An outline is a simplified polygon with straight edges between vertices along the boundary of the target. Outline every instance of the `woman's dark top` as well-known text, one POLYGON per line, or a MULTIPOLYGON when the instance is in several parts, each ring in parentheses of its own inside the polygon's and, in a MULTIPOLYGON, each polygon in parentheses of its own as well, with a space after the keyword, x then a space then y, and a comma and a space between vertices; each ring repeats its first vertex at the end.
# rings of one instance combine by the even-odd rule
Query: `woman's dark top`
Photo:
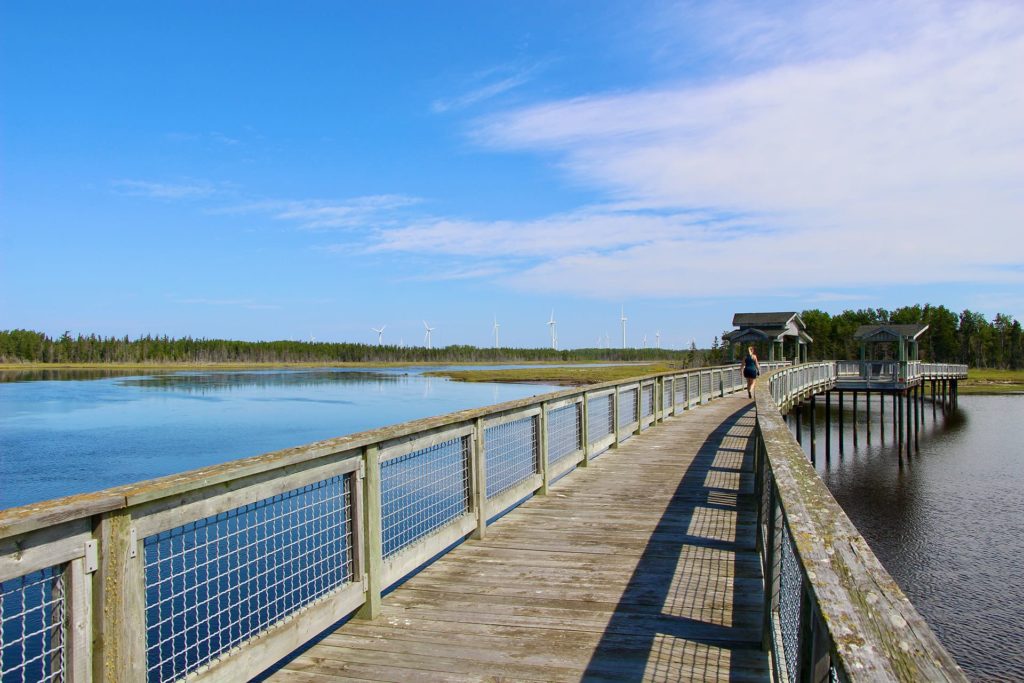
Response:
POLYGON ((748 354, 745 359, 743 374, 747 377, 757 377, 758 373, 758 365, 756 360, 753 355, 748 354))

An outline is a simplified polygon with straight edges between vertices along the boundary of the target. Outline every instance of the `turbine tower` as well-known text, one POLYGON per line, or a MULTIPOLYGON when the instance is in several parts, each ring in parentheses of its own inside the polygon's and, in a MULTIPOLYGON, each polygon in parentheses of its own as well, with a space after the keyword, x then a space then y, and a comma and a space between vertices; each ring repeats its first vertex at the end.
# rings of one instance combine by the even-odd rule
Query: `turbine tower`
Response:
POLYGON ((556 322, 554 318, 553 311, 552 309, 551 315, 547 324, 549 326, 551 338, 551 349, 557 349, 556 322))
POLYGON ((432 332, 435 328, 429 326, 428 323, 424 319, 423 323, 425 328, 425 338, 424 336, 425 344, 427 349, 432 349, 432 332))
POLYGON ((494 344, 495 349, 499 348, 499 331, 500 325, 497 320, 495 315, 493 324, 494 344))
POLYGON ((624 305, 620 315, 620 320, 622 328, 622 348, 625 349, 626 347, 626 323, 628 319, 624 314, 624 305))
POLYGON ((656 332, 656 348, 660 349, 661 347, 661 335, 660 330, 656 332))
POLYGON ((379 329, 370 327, 370 329, 378 334, 378 346, 382 346, 382 339, 383 331, 386 329, 386 325, 382 325, 379 329))
POLYGON ((647 348, 647 334, 645 333, 643 337, 642 344, 642 348, 645 349, 647 348))

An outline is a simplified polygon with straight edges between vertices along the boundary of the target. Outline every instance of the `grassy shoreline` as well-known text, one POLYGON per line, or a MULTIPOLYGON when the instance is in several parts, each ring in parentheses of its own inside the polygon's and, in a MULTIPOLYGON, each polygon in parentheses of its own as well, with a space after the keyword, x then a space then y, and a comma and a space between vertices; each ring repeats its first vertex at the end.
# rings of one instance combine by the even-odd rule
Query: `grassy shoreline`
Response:
MULTIPOLYGON (((364 362, 264 362, 242 363, 195 363, 191 362, 157 363, 0 363, 0 372, 33 372, 53 370, 76 370, 125 372, 168 371, 213 371, 324 368, 366 368, 439 367, 453 365, 478 366, 482 369, 451 371, 438 370, 425 373, 430 376, 446 377, 454 381, 473 382, 530 383, 570 386, 580 386, 680 369, 681 365, 667 362, 639 362, 608 365, 603 361, 567 363, 556 361, 517 361, 500 364, 482 361, 453 362, 449 361, 395 362, 368 361, 364 362), (531 367, 518 369, 489 369, 493 365, 525 365, 531 367)), ((996 395, 1024 393, 1024 370, 970 369, 968 379, 959 381, 959 390, 962 395, 996 395)))
POLYGON ((961 380, 958 384, 959 393, 963 395, 967 394, 974 395, 995 395, 1024 393, 1024 370, 969 369, 967 380, 961 380))
POLYGON ((678 367, 665 363, 649 363, 637 365, 622 365, 595 367, 537 367, 525 369, 443 371, 433 371, 424 373, 429 376, 445 377, 454 381, 476 382, 531 383, 571 386, 580 386, 630 378, 678 369, 678 367))
MULTIPOLYGON (((470 366, 518 365, 543 366, 564 364, 564 361, 513 361, 497 363, 490 361, 419 361, 415 362, 367 361, 347 361, 311 362, 303 361, 299 362, 213 362, 205 363, 185 362, 107 363, 0 363, 0 371, 78 370, 220 370, 294 368, 376 368, 465 365, 470 366)), ((574 361, 573 365, 602 365, 609 361, 574 361)))

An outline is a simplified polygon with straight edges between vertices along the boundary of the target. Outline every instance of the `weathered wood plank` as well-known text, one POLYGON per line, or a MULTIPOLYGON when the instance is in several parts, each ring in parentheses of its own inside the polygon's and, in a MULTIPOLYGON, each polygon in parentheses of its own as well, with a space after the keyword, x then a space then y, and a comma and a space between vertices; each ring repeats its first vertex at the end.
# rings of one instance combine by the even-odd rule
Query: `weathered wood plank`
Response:
POLYGON ((487 529, 485 539, 467 541, 385 597, 377 619, 350 621, 274 674, 272 680, 316 681, 523 680, 565 681, 596 680, 768 680, 768 657, 760 650, 763 597, 760 561, 754 549, 756 512, 750 438, 754 421, 746 399, 718 399, 635 436, 550 487, 546 496, 534 497, 487 529))

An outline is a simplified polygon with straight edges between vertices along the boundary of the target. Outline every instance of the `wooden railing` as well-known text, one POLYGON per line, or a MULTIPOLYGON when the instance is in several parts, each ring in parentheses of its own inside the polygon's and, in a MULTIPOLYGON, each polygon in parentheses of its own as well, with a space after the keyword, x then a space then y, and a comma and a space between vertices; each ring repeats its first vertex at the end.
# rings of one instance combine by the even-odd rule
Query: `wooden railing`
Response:
MULTIPOLYGON (((804 364, 775 371, 756 391, 757 420, 755 473, 758 496, 758 542, 766 588, 765 619, 765 643, 772 653, 775 681, 967 681, 966 677, 880 562, 829 492, 783 420, 781 415, 806 397, 833 388, 845 362, 821 362, 804 364)), ((967 367, 916 363, 911 368, 919 381, 957 379, 966 376, 967 367)))
POLYGON ((931 363, 919 361, 899 361, 856 360, 852 361, 836 361, 835 366, 838 380, 856 380, 875 383, 911 383, 924 380, 937 379, 959 379, 967 377, 967 367, 963 365, 940 363, 931 363))
POLYGON ((737 366, 668 373, 554 393, 368 431, 132 485, 0 511, 0 672, 3 680, 98 681, 243 680, 255 676, 345 616, 372 617, 379 613, 383 591, 466 536, 485 537, 489 521, 528 496, 546 493, 548 485, 635 434, 678 413, 746 386, 737 366))

